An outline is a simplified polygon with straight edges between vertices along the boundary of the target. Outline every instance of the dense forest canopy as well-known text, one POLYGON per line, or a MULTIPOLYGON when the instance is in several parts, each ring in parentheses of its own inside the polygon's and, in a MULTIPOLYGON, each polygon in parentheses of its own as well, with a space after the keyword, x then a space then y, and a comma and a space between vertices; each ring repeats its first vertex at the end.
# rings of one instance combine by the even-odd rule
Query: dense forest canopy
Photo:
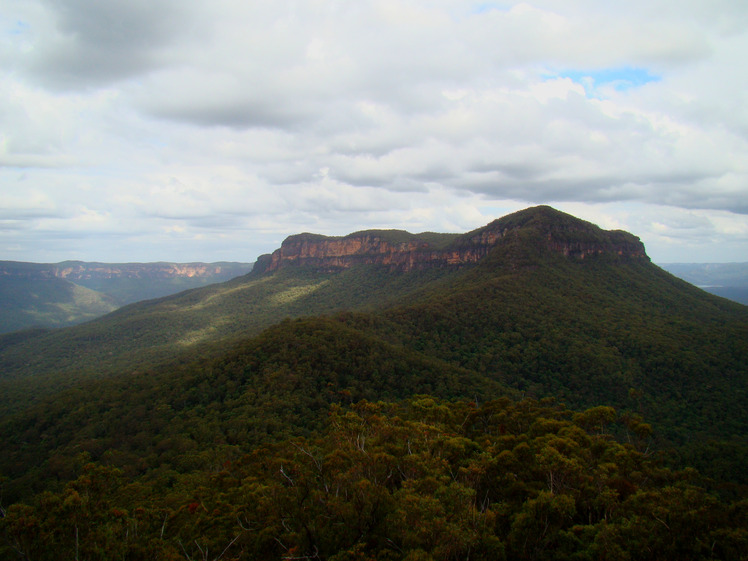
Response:
POLYGON ((172 469, 130 478, 121 470, 79 458, 78 476, 57 491, 39 494, 30 505, 11 505, 2 521, 6 558, 45 559, 73 558, 86 559, 495 559, 743 559, 747 549, 748 501, 727 502, 706 491, 694 470, 674 471, 663 467, 649 448, 651 428, 637 417, 621 415, 608 406, 575 413, 550 401, 500 399, 484 403, 439 401, 428 396, 416 396, 403 403, 367 402, 329 409, 325 427, 306 436, 276 440, 242 455, 240 446, 221 450, 185 452, 205 467, 187 472, 172 469))

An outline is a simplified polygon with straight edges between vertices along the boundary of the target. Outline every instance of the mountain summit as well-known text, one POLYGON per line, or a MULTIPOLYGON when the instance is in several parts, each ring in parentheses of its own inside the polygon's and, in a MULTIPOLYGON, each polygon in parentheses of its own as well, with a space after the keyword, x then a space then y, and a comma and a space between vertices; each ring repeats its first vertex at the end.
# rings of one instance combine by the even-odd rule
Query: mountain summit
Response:
POLYGON ((547 206, 539 206, 523 210, 494 221, 486 226, 465 234, 441 234, 429 233, 413 234, 400 230, 372 230, 356 232, 342 237, 330 237, 307 233, 289 236, 273 254, 260 256, 255 267, 256 273, 271 273, 290 266, 309 267, 319 270, 334 271, 365 264, 380 265, 403 272, 443 267, 457 267, 477 263, 485 257, 498 245, 534 234, 537 239, 534 243, 571 258, 580 259, 594 255, 612 255, 625 258, 641 259, 646 257, 644 246, 638 238, 624 231, 606 231, 594 225, 547 206))

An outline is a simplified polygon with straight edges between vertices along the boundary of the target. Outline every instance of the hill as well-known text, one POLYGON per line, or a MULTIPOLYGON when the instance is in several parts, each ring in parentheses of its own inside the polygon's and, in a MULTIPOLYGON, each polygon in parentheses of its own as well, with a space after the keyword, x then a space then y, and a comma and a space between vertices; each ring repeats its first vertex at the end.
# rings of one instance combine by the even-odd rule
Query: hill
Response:
POLYGON ((129 303, 156 298, 217 282, 223 282, 247 273, 251 268, 251 264, 233 263, 186 263, 137 263, 119 264, 72 261, 50 264, 0 261, 0 333, 35 327, 55 328, 77 324, 101 316, 129 303))
MULTIPOLYGON (((441 476, 463 485, 439 493, 463 493, 468 510, 486 512, 482 496, 505 503, 510 498, 473 484, 489 473, 508 482, 509 452, 524 459, 522 441, 535 446, 573 430, 562 422, 574 417, 588 436, 576 434, 576 445, 557 441, 506 510, 492 514, 505 521, 487 532, 518 558, 538 558, 539 549, 525 550, 519 537, 520 520, 555 512, 571 552, 605 538, 623 544, 644 515, 657 500, 667 505, 667 489, 691 485, 698 504, 721 504, 705 488, 737 499, 748 496, 744 468, 748 417, 743 406, 748 390, 748 308, 708 294, 651 264, 638 238, 626 232, 608 231, 545 206, 512 214, 463 236, 365 231, 338 238, 308 235, 292 236, 273 254, 259 259, 253 272, 229 282, 129 306, 87 324, 51 332, 21 332, 0 337, 2 417, 0 436, 6 444, 0 466, 9 500, 27 500, 45 489, 58 495, 38 495, 36 513, 73 500, 91 469, 116 469, 125 483, 111 487, 90 530, 114 524, 110 508, 122 510, 122 520, 134 521, 138 507, 163 520, 148 539, 163 539, 165 524, 186 524, 163 548, 183 546, 190 527, 200 536, 214 536, 211 548, 233 546, 236 535, 256 536, 267 528, 252 526, 266 511, 243 511, 235 497, 201 489, 222 485, 209 474, 228 473, 233 485, 253 484, 259 506, 283 491, 261 475, 271 462, 286 489, 298 480, 293 453, 309 459, 322 490, 347 477, 387 512, 412 484, 437 491, 441 476), (414 441, 405 438, 370 465, 362 457, 339 475, 342 458, 324 447, 338 429, 326 424, 342 407, 368 407, 359 400, 394 402, 362 420, 340 413, 361 429, 353 437, 360 451, 368 450, 364 427, 383 424, 380 439, 395 438, 403 413, 393 412, 420 393, 435 396, 435 409, 412 422, 432 424, 442 443, 426 482, 394 477, 404 466, 414 441), (580 494, 582 481, 568 478, 586 461, 611 477, 598 480, 598 492, 610 487, 611 510, 590 511, 580 494), (633 467, 654 450, 669 451, 671 465, 700 467, 711 480, 669 473, 663 466, 633 467), (222 519, 223 529, 192 526, 180 517, 206 507, 205 526, 222 519), (466 407, 486 408, 475 420, 493 436, 475 436, 466 407), (377 480, 354 475, 377 464, 377 480), (505 419, 526 410, 530 416, 513 426, 505 419), (620 521, 615 540, 603 525, 620 521), (512 448, 492 448, 503 434, 512 448), (377 486, 390 477, 394 487, 377 486), (616 438, 622 448, 606 448, 616 438), (614 518, 615 510, 633 518, 614 518), (539 494, 545 483, 551 496, 539 494)), ((268 531, 288 548, 248 558, 277 558, 282 555, 319 553, 321 525, 304 533, 305 519, 279 517, 301 526, 295 538, 268 531)), ((722 547, 747 547, 720 522, 720 536, 693 530, 722 547)), ((436 550, 413 536, 412 549, 436 550)), ((313 523, 336 519, 329 511, 313 523)), ((334 503, 359 512, 363 505, 334 503)))
POLYGON ((113 298, 103 293, 89 289, 66 280, 57 278, 30 277, 0 276, 0 334, 39 326, 56 327, 72 325, 102 316, 120 307, 113 298))

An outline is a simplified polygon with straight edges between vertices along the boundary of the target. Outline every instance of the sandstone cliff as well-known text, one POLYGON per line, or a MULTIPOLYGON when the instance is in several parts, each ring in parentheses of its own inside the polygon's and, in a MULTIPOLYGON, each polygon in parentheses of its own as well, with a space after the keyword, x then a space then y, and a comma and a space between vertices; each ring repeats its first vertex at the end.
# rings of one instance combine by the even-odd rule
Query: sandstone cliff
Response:
POLYGON ((165 262, 147 263, 129 263, 119 264, 73 261, 69 261, 53 264, 43 264, 0 261, 0 276, 33 279, 45 279, 55 278, 68 280, 74 282, 91 280, 132 279, 209 279, 215 282, 226 280, 247 273, 251 268, 251 264, 235 263, 169 263, 165 262))
POLYGON ((262 255, 254 266, 257 273, 273 272, 285 267, 300 266, 329 271, 344 269, 361 264, 372 264, 385 266, 395 270, 406 271, 438 267, 458 267, 475 263, 487 256, 497 245, 522 236, 528 239, 523 243, 538 243, 547 249, 573 259, 583 259, 590 256, 605 254, 627 259, 647 258, 643 244, 637 237, 622 231, 605 231, 594 225, 548 207, 542 206, 518 212, 493 222, 484 227, 464 235, 448 234, 412 234, 403 231, 387 230, 358 232, 341 237, 328 237, 311 234, 293 235, 286 239, 278 250, 269 255, 262 255))

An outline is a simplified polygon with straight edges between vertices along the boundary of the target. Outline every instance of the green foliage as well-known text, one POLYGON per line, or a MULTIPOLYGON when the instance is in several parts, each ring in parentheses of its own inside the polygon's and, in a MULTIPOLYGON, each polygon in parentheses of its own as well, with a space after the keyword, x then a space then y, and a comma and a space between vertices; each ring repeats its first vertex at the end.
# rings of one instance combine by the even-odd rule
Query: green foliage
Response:
POLYGON ((12 505, 0 523, 5 558, 152 559, 465 559, 742 559, 748 552, 745 502, 726 504, 694 483, 692 472, 671 472, 645 454, 598 431, 588 432, 573 421, 600 417, 600 410, 575 414, 549 400, 491 401, 480 407, 470 401, 446 402, 424 395, 401 403, 361 402, 349 407, 332 406, 324 430, 265 444, 240 457, 225 457, 213 467, 168 475, 128 477, 116 469, 90 463, 60 491, 40 494, 29 503, 12 505))
MULTIPOLYGON (((516 213, 497 221, 509 233, 478 266, 397 273, 373 266, 360 266, 334 274, 298 268, 284 269, 270 276, 253 275, 165 299, 129 306, 90 324, 18 340, 0 340, 0 411, 21 410, 30 400, 78 384, 82 379, 125 375, 160 364, 189 363, 200 357, 219 357, 239 340, 257 335, 282 319, 348 311, 367 312, 341 317, 341 321, 370 336, 437 359, 537 397, 552 395, 582 409, 603 403, 646 416, 664 438, 674 442, 748 435, 748 420, 740 404, 748 398, 748 313, 744 307, 710 296, 655 267, 645 259, 625 259, 607 255, 570 259, 547 249, 547 231, 569 242, 602 243, 625 233, 607 232, 545 206, 530 212, 516 213)), ((482 229, 462 236, 448 236, 451 244, 469 243, 482 229)), ((392 231, 393 239, 405 234, 392 231)))
POLYGON ((486 263, 450 280, 411 305, 385 311, 379 332, 412 348, 479 373, 537 397, 552 395, 582 409, 604 403, 645 415, 656 425, 661 436, 674 441, 748 434, 748 419, 741 404, 748 396, 748 316, 744 307, 711 297, 644 262, 612 264, 603 258, 577 263, 560 257, 545 256, 539 262, 525 253, 525 271, 513 271, 512 248, 499 247, 486 263))
POLYGON ((275 324, 284 319, 354 309, 375 309, 404 299, 428 285, 441 282, 444 271, 426 271, 409 275, 395 274, 376 267, 363 267, 337 274, 300 270, 284 270, 270 277, 247 276, 222 284, 185 292, 175 296, 126 306, 105 317, 74 328, 40 333, 34 338, 0 338, 0 411, 18 410, 28 404, 30 400, 77 384, 86 379, 129 374, 140 369, 149 369, 158 364, 191 361, 198 357, 221 356, 226 348, 275 324))
POLYGON ((9 277, 5 278, 0 277, 0 334, 33 327, 59 327, 77 324, 103 315, 116 309, 118 305, 110 296, 78 285, 63 279, 53 278, 34 279, 9 277))
POLYGON ((0 431, 7 443, 6 454, 0 457, 0 472, 14 477, 7 490, 14 499, 69 474, 72 452, 88 451, 92 457, 135 472, 200 466, 213 459, 198 452, 207 449, 243 449, 285 434, 306 434, 321 422, 329 404, 367 399, 399 399, 425 390, 443 398, 471 395, 484 399, 505 391, 499 384, 449 364, 372 337, 333 319, 312 318, 284 321, 255 338, 242 341, 218 359, 197 359, 177 367, 169 366, 102 380, 92 380, 47 398, 24 411, 0 422, 0 431))

